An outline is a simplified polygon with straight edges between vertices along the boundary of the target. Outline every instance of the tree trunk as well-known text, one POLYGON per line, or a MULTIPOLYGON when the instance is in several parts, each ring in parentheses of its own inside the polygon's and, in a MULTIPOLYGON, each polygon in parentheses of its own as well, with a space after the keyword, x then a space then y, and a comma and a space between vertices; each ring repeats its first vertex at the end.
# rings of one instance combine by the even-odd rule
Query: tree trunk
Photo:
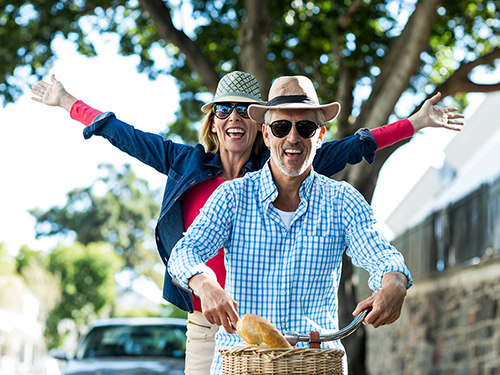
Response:
MULTIPOLYGON (((441 0, 423 0, 418 2, 414 11, 401 35, 394 42, 389 50, 381 68, 381 72, 374 85, 370 96, 361 108, 361 112, 355 123, 354 129, 365 127, 372 128, 386 123, 401 95, 408 86, 409 81, 420 62, 420 54, 426 49, 436 14, 436 8, 441 0)), ((360 163, 355 166, 350 166, 335 177, 346 180, 356 187, 370 204, 378 175, 383 164, 390 154, 402 144, 377 152, 376 160, 370 167, 365 163, 360 163)), ((355 309, 357 303, 352 282, 353 266, 349 258, 344 257, 341 284, 339 290, 339 319, 341 326, 345 326, 352 318, 351 312, 355 309)), ((362 375, 366 374, 365 356, 366 339, 364 329, 343 340, 347 353, 349 372, 362 375)))
POLYGON ((381 69, 381 73, 374 84, 370 96, 361 108, 361 112, 356 121, 358 127, 372 128, 386 123, 401 95, 406 89, 410 80, 420 63, 420 55, 427 47, 432 30, 433 24, 437 15, 436 9, 441 0, 422 0, 416 3, 415 9, 401 35, 394 40, 385 58, 381 69))
POLYGON ((270 26, 268 11, 268 0, 247 0, 245 8, 247 21, 241 24, 239 34, 238 43, 241 50, 239 56, 239 63, 243 71, 253 74, 257 79, 264 100, 266 100, 270 86, 270 76, 267 67, 267 57, 265 41, 269 34, 270 26))
MULTIPOLYGON (((402 94, 408 86, 408 82, 420 63, 420 55, 427 47, 432 28, 436 15, 436 9, 441 0, 422 0, 417 3, 414 11, 401 35, 395 39, 387 55, 381 68, 381 73, 377 78, 370 96, 361 108, 361 112, 355 123, 355 128, 367 127, 371 128, 385 124, 402 94)), ((381 166, 390 154, 398 147, 389 150, 379 151, 376 158, 376 162, 371 166, 361 163, 355 166, 349 166, 339 177, 346 180, 359 190, 364 195, 366 200, 370 203, 381 166)))
POLYGON ((337 119, 337 133, 336 135, 337 139, 341 139, 353 134, 354 133, 353 126, 351 119, 351 115, 354 103, 354 98, 353 94, 355 81, 358 74, 358 68, 341 66, 340 71, 340 79, 336 96, 337 100, 342 107, 337 119))
MULTIPOLYGON (((342 262, 342 277, 338 292, 338 306, 339 324, 341 328, 346 326, 354 319, 352 314, 357 304, 355 288, 352 282, 353 272, 353 267, 350 259, 344 252, 342 262)), ((362 324, 354 333, 341 341, 347 353, 348 367, 348 373, 358 375, 367 375, 365 363, 366 351, 366 344, 365 329, 362 324)))

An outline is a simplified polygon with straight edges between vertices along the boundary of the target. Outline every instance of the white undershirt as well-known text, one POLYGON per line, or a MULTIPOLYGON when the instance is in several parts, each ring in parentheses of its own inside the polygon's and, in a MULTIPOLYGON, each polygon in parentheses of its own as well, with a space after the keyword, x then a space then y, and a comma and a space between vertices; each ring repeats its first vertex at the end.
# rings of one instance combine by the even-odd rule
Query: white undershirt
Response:
POLYGON ((280 210, 275 207, 281 218, 287 229, 289 229, 291 221, 295 213, 295 211, 291 212, 288 212, 280 210))

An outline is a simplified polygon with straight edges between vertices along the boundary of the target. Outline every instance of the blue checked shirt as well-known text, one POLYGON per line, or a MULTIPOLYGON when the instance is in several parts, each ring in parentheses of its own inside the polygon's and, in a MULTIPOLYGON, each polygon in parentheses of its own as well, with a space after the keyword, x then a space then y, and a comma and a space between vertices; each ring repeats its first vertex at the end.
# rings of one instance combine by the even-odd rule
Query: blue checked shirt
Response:
MULTIPOLYGON (((342 254, 345 248, 354 265, 365 268, 370 274, 369 285, 372 290, 380 289, 382 276, 391 271, 398 271, 406 275, 411 286, 411 277, 403 258, 373 226, 375 222, 371 208, 357 190, 343 182, 338 182, 318 174, 312 170, 300 188, 299 195, 301 200, 288 229, 283 223, 279 214, 272 203, 278 194, 267 162, 262 170, 247 174, 242 178, 225 182, 214 192, 184 236, 174 248, 168 266, 170 274, 177 277, 186 288, 189 278, 203 271, 215 279, 215 274, 204 264, 224 246, 227 275, 225 289, 237 302, 240 316, 249 313, 260 315, 271 321, 280 332, 293 331, 307 333, 312 330, 328 333, 338 330, 337 307, 337 292, 340 281, 342 254)), ((216 336, 217 348, 211 374, 220 374, 222 363, 218 348, 238 346, 242 341, 237 334, 228 334, 221 326, 216 336)), ((323 347, 342 348, 340 342, 326 342, 323 347)))

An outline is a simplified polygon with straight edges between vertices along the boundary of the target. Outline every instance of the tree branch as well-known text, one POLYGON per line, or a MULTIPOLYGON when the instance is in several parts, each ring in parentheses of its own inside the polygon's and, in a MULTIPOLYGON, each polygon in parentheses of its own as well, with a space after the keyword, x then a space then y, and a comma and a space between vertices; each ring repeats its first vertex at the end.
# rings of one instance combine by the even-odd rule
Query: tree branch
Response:
MULTIPOLYGON (((489 92, 500 91, 500 83, 490 84, 478 84, 471 81, 469 77, 470 72, 476 67, 493 63, 500 58, 500 48, 496 48, 495 50, 472 61, 462 64, 446 82, 436 88, 434 92, 431 94, 419 105, 415 109, 412 113, 418 111, 423 104, 425 100, 433 96, 438 92, 441 92, 443 98, 447 96, 453 96, 458 93, 463 92, 489 92)), ((400 147, 410 141, 411 137, 387 148, 377 151, 377 155, 374 163, 370 166, 363 163, 356 166, 356 173, 349 172, 350 181, 354 186, 358 187, 366 199, 370 202, 373 194, 379 170, 391 154, 400 147), (369 180, 374 183, 366 183, 363 179, 369 180)), ((345 178, 344 173, 335 177, 345 178)))
POLYGON ((350 6, 348 7, 347 12, 343 15, 339 17, 337 21, 340 28, 344 30, 346 30, 350 28, 352 24, 355 15, 363 4, 363 0, 354 0, 350 6))
POLYGON ((496 47, 489 53, 482 56, 481 56, 475 60, 466 63, 461 65, 461 66, 458 70, 462 68, 470 73, 476 66, 491 64, 495 62, 495 60, 500 58, 500 48, 496 47))
MULTIPOLYGON (((458 93, 463 92, 469 93, 472 92, 489 92, 500 91, 500 83, 490 84, 479 84, 472 82, 468 76, 472 70, 476 67, 493 63, 500 58, 500 48, 496 48, 491 53, 482 56, 473 61, 462 64, 446 82, 436 88, 434 92, 427 97, 421 104, 416 107, 413 113, 419 110, 425 100, 435 95, 437 92, 441 92, 443 98, 447 96, 453 96, 458 93)), ((371 167, 364 166, 362 174, 357 173, 358 176, 367 173, 369 178, 376 183, 378 172, 389 156, 400 147, 410 141, 410 138, 377 152, 377 156, 371 167)), ((371 199, 374 189, 374 184, 373 187, 369 186, 362 192, 365 197, 371 199)))
POLYGON ((500 48, 497 47, 489 53, 469 62, 461 64, 459 68, 441 85, 437 87, 431 96, 440 91, 443 97, 452 96, 460 92, 492 92, 500 90, 500 83, 490 84, 478 84, 473 82, 469 77, 469 75, 472 71, 475 68, 482 65, 486 65, 494 63, 498 59, 500 59, 500 48))
POLYGON ((171 18, 171 10, 163 0, 139 0, 140 5, 143 10, 149 13, 149 15, 154 22, 159 34, 161 38, 175 45, 186 57, 186 63, 192 71, 197 72, 201 83, 205 86, 213 93, 216 91, 217 84, 219 80, 219 75, 210 61, 200 50, 194 41, 189 38, 185 33, 175 28, 171 18))

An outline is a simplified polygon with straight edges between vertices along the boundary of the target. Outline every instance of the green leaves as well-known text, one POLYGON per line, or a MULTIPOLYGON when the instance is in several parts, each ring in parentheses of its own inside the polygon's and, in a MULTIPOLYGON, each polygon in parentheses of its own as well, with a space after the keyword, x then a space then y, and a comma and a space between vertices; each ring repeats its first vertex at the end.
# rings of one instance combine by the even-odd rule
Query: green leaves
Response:
POLYGON ((75 241, 71 246, 59 244, 48 256, 48 270, 59 280, 60 290, 60 302, 50 311, 46 323, 45 335, 48 341, 48 348, 60 347, 67 333, 73 330, 73 324, 60 325, 65 321, 73 321, 79 333, 93 320, 100 316, 105 308, 110 309, 116 294, 115 274, 123 267, 123 261, 115 252, 112 246, 103 242, 97 243, 91 243, 85 246, 75 241))
MULTIPOLYGON (((207 1, 196 0, 188 4, 182 2, 177 5, 168 2, 112 0, 82 0, 76 1, 48 0, 33 3, 17 0, 0 7, 0 51, 4 57, 0 64, 4 75, 0 77, 0 94, 5 102, 14 101, 28 84, 33 83, 50 69, 54 53, 51 49, 51 42, 58 34, 74 41, 83 55, 94 55, 95 51, 87 36, 94 31, 118 33, 120 40, 120 54, 140 56, 138 70, 154 79, 160 74, 171 74, 177 79, 181 94, 181 106, 176 119, 164 133, 170 138, 180 137, 187 143, 194 143, 197 139, 196 123, 201 119, 199 93, 213 90, 214 73, 220 75, 233 70, 257 66, 266 73, 259 72, 258 77, 268 77, 269 81, 281 75, 304 74, 318 83, 318 95, 324 103, 341 99, 343 107, 339 129, 345 129, 361 111, 361 104, 366 98, 359 95, 353 100, 353 90, 369 92, 377 78, 395 39, 401 34, 416 6, 424 6, 415 1, 313 1, 293 0, 259 1, 269 15, 260 31, 265 30, 264 40, 257 39, 251 43, 264 43, 267 60, 249 64, 245 61, 240 61, 242 25, 248 23, 247 3, 243 0, 207 1), (155 49, 169 56, 169 64, 161 66, 155 63, 155 49), (211 66, 197 63, 206 58, 211 66)), ((479 58, 499 47, 500 29, 499 3, 493 0, 469 1, 442 0, 438 8, 429 43, 407 87, 415 92, 424 90, 428 93, 451 77, 460 64, 479 58)), ((269 87, 269 82, 261 82, 261 87, 269 87)))
POLYGON ((120 170, 111 165, 100 165, 106 172, 105 176, 95 181, 92 186, 74 189, 67 194, 67 203, 62 207, 52 207, 44 212, 37 209, 30 212, 37 220, 36 230, 37 237, 61 234, 65 236, 74 235, 77 241, 85 245, 103 241, 110 244, 125 261, 125 267, 132 269, 140 268, 142 273, 148 273, 158 261, 154 244, 154 223, 159 211, 159 192, 150 190, 146 181, 138 178, 127 164, 120 170), (149 243, 147 249, 144 243, 149 243))
MULTIPOLYGON (((116 293, 115 274, 125 267, 137 275, 142 274, 150 277, 161 286, 162 277, 154 268, 159 261, 154 243, 153 231, 155 220, 159 212, 158 192, 150 190, 146 181, 138 178, 127 164, 121 170, 111 165, 101 165, 106 173, 87 188, 78 188, 68 193, 68 198, 64 207, 53 207, 46 211, 37 210, 31 211, 37 220, 37 237, 60 235, 70 240, 73 236, 76 240, 71 245, 59 244, 45 257, 28 249, 21 249, 17 266, 18 271, 26 280, 30 280, 30 272, 36 264, 41 264, 53 275, 51 291, 58 293, 50 296, 47 311, 48 315, 45 334, 50 348, 60 346, 66 334, 76 328, 78 331, 103 314, 110 314, 116 293), (60 322, 74 322, 68 325, 60 322)), ((30 285, 37 285, 31 281, 30 285)))
POLYGON ((96 317, 101 309, 113 300, 115 293, 115 273, 122 267, 123 261, 115 252, 111 245, 104 243, 92 243, 85 246, 76 242, 70 246, 59 245, 49 254, 49 270, 60 278, 61 282, 62 296, 63 303, 57 308, 58 312, 66 317, 77 317, 76 322, 88 323, 88 319, 93 313, 96 317))
POLYGON ((439 17, 433 27, 434 31, 429 43, 428 55, 435 61, 431 64, 434 77, 440 74, 445 76, 440 79, 442 83, 456 69, 460 61, 472 61, 500 46, 500 27, 499 14, 500 10, 498 2, 485 0, 478 2, 445 0, 438 10, 439 17), (456 64, 451 64, 452 60, 456 64))
MULTIPOLYGON (((154 268, 159 262, 154 239, 154 224, 159 211, 159 192, 150 190, 146 181, 138 178, 128 164, 119 169, 111 165, 100 165, 106 173, 89 187, 74 189, 67 194, 67 203, 62 207, 52 207, 46 211, 32 210, 31 214, 37 219, 36 229, 37 237, 61 235, 69 240, 75 237, 75 242, 69 246, 60 244, 49 253, 46 267, 59 283, 60 294, 48 316, 45 334, 48 340, 49 347, 60 347, 67 332, 74 329, 72 325, 59 325, 61 321, 75 322, 75 328, 83 327, 105 312, 110 313, 116 292, 115 274, 125 268, 135 275, 144 275, 149 277, 161 287, 163 278, 154 268)), ((21 272, 31 266, 34 253, 24 249, 18 263, 18 268, 21 272)))

